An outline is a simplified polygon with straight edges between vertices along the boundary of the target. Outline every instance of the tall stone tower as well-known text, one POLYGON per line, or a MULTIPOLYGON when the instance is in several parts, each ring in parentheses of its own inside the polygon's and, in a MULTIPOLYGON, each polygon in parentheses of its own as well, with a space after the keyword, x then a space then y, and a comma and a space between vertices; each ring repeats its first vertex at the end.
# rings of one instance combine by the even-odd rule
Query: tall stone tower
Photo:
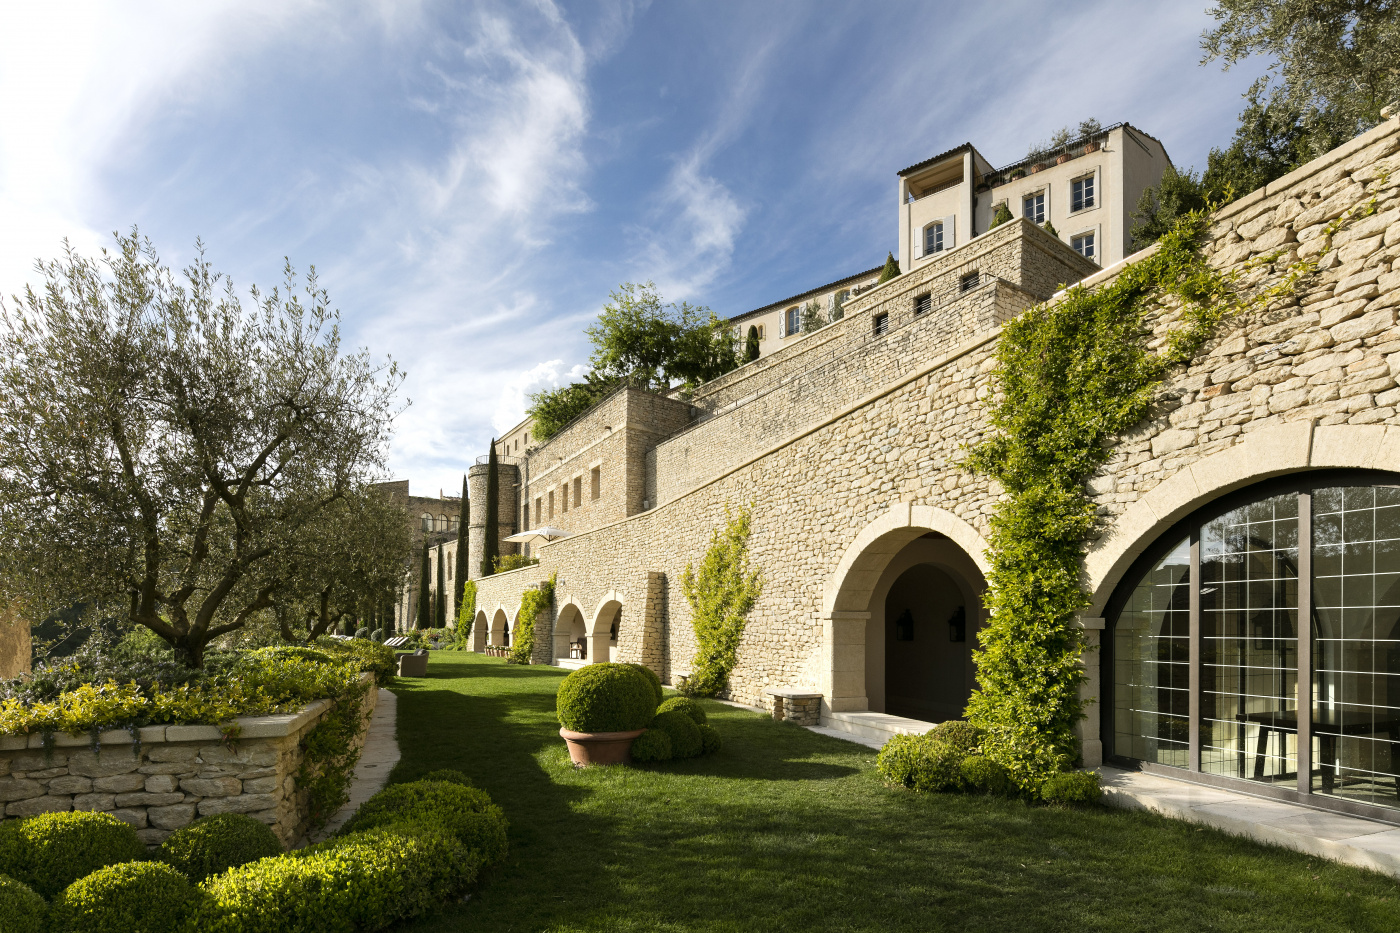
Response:
MULTIPOLYGON (((480 564, 486 538, 488 466, 483 457, 468 470, 469 495, 472 502, 468 531, 468 579, 475 580, 482 576, 480 564)), ((503 540, 517 531, 517 509, 520 487, 520 470, 516 464, 498 461, 498 553, 502 555, 519 553, 519 545, 503 540)))

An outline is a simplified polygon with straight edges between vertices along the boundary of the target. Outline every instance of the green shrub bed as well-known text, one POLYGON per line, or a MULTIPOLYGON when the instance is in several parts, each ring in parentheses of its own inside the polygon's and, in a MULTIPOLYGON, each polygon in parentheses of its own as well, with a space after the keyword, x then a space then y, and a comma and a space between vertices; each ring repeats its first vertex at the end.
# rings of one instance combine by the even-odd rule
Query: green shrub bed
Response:
POLYGON ((629 757, 635 763, 653 763, 676 759, 693 758, 718 752, 722 746, 720 734, 707 723, 707 715, 699 702, 685 695, 665 698, 659 677, 645 665, 601 663, 586 666, 571 673, 561 683, 557 697, 558 719, 563 728, 578 732, 618 732, 646 729, 632 744, 629 757))
POLYGON ((1098 775, 1091 771, 1070 771, 1052 775, 1033 796, 1018 785, 1009 769, 982 753, 983 730, 964 721, 948 721, 921 735, 894 735, 881 748, 877 758, 877 770, 889 783, 909 788, 917 792, 958 792, 1010 797, 1024 796, 1054 805, 1071 806, 1096 802, 1101 796, 1098 775))
POLYGON ((239 814, 206 817, 173 834, 150 861, 131 827, 105 814, 73 812, 0 822, 0 931, 18 933, 330 933, 378 930, 431 910, 464 892, 482 870, 506 855, 508 824, 501 809, 457 771, 438 771, 430 779, 392 785, 372 797, 331 840, 285 854, 270 829, 239 814))

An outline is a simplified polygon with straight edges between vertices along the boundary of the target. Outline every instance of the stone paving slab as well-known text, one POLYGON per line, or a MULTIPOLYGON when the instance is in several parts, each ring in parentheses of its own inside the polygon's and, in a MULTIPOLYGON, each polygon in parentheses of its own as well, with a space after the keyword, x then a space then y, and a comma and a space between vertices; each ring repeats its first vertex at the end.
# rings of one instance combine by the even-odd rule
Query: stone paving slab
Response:
POLYGON ((1173 780, 1159 775, 1131 772, 1105 766, 1099 769, 1107 803, 1121 808, 1150 810, 1169 817, 1207 825, 1232 834, 1400 877, 1400 827, 1342 813, 1316 810, 1296 804, 1173 780))
POLYGON ((401 757, 396 737, 396 695, 388 689, 378 688, 377 703, 368 728, 364 745, 349 788, 349 799, 314 837, 312 841, 319 841, 329 837, 345 823, 363 803, 385 786, 390 773, 401 757))

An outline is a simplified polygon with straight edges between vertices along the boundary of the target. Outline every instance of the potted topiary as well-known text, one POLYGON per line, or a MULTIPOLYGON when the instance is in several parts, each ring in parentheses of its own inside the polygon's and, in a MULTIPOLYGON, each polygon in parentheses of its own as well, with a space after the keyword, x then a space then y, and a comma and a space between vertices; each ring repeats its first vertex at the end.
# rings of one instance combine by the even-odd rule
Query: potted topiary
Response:
POLYGON ((594 764, 619 764, 628 760, 633 741, 644 732, 655 716, 658 704, 657 693, 650 679, 633 665, 614 663, 594 663, 574 671, 561 682, 557 697, 557 715, 561 725, 560 734, 566 741, 572 761, 579 766, 594 764))

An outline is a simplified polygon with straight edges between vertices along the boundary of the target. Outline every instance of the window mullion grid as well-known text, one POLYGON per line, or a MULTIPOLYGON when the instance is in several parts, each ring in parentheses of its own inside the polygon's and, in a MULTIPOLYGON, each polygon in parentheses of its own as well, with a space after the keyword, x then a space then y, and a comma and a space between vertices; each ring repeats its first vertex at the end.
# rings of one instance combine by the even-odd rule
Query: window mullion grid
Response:
POLYGON ((1201 772, 1201 740, 1200 717, 1201 664, 1200 555, 1200 538, 1198 530, 1192 530, 1190 548, 1188 623, 1189 631, 1188 654, 1188 757, 1188 768, 1194 772, 1201 772))
POLYGON ((1311 794, 1312 754, 1311 728, 1312 712, 1311 694, 1313 681, 1312 596, 1311 493, 1306 490, 1299 494, 1298 511, 1298 587, 1296 632, 1297 636, 1297 787, 1299 794, 1311 794))

